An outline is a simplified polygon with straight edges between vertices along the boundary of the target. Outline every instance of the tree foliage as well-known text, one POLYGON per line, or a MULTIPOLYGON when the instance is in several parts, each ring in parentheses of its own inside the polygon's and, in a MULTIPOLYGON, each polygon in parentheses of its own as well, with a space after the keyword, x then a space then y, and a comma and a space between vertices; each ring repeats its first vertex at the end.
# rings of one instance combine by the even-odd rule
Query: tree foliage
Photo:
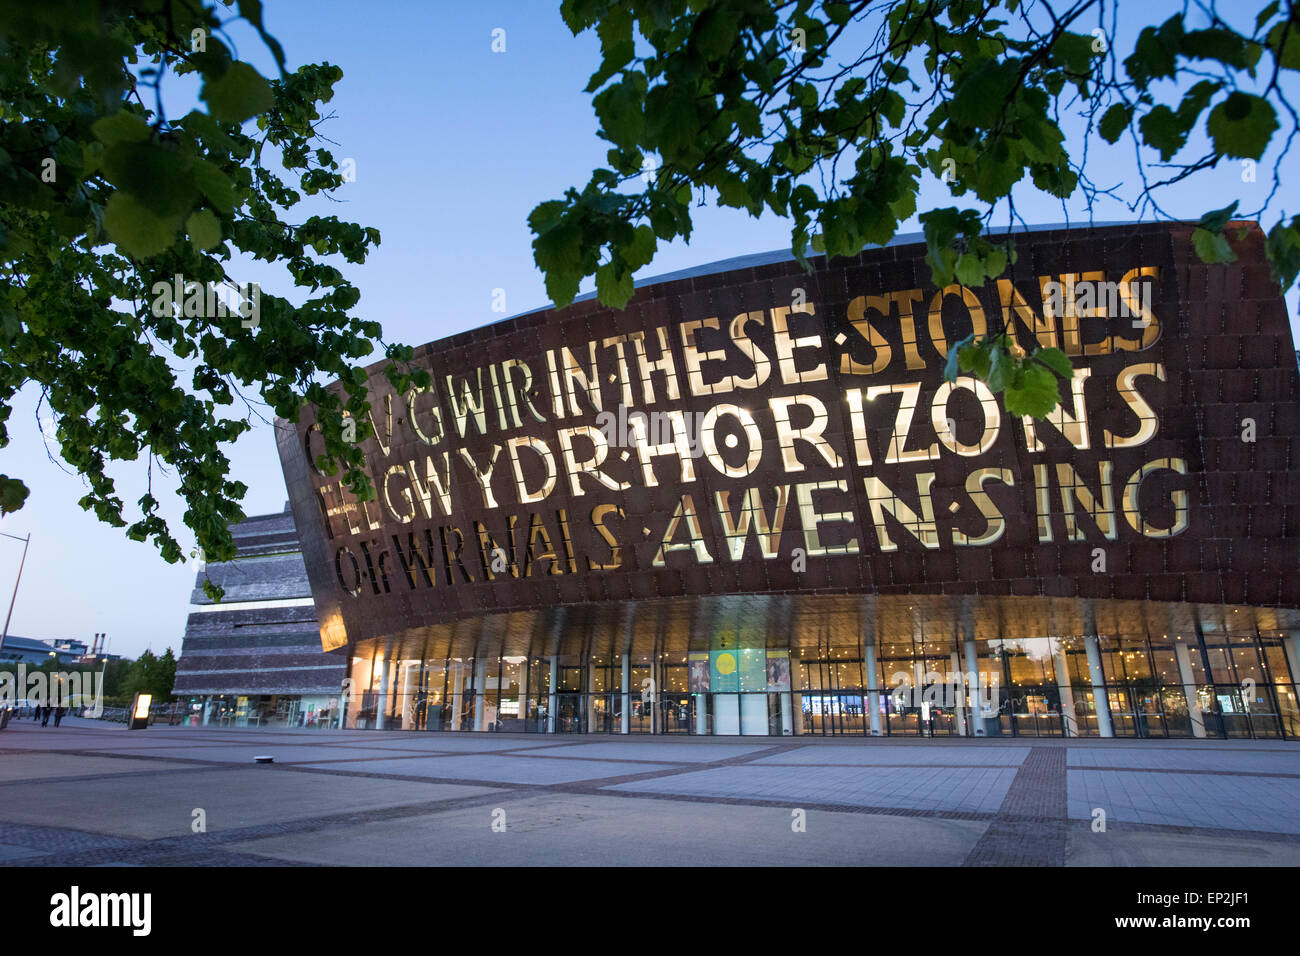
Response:
MULTIPOLYGON (((919 212, 934 284, 977 284, 1004 273, 1016 260, 1014 240, 987 232, 996 212, 1016 225, 1015 190, 1029 188, 1063 201, 1081 192, 1089 210, 1105 194, 1125 199, 1136 213, 1162 215, 1161 189, 1230 160, 1259 161, 1276 136, 1285 136, 1279 167, 1297 130, 1297 116, 1284 95, 1283 83, 1300 65, 1300 7, 1270 1, 1243 32, 1203 4, 1185 5, 1166 21, 1141 28, 1131 52, 1115 49, 1118 3, 1101 0, 895 0, 888 2, 829 0, 563 0, 562 15, 574 34, 595 30, 603 56, 587 87, 608 149, 606 167, 595 170, 586 186, 539 205, 531 213, 535 259, 558 306, 572 301, 583 278, 593 275, 599 301, 622 308, 633 294, 633 273, 651 260, 659 242, 690 237, 696 196, 758 216, 767 211, 792 220, 792 252, 806 267, 809 250, 844 257, 893 239, 902 223, 919 212), (1127 198, 1087 176, 1087 151, 1113 147, 1135 150, 1141 182, 1127 198), (941 179, 966 205, 918 210, 924 170, 941 179), (1064 128, 1083 129, 1069 142, 1064 128)), ((1069 358, 1055 349, 1024 356, 998 328, 954 351, 947 374, 976 373, 1015 408, 1042 415, 1058 404, 1056 377, 1070 375, 1069 358)), ((1268 230, 1267 251, 1277 279, 1289 287, 1300 271, 1300 217, 1279 215, 1268 230)), ((1233 258, 1227 225, 1235 204, 1206 213, 1194 235, 1196 250, 1209 263, 1233 258)), ((1276 167, 1270 193, 1253 218, 1265 213, 1280 183, 1276 167)))
POLYGON ((177 662, 172 650, 169 646, 160 657, 147 648, 138 658, 130 663, 122 680, 120 694, 130 697, 138 693, 151 694, 155 703, 174 701, 173 691, 177 662))
MULTIPOLYGON (((383 333, 378 323, 355 316, 359 293, 338 265, 363 262, 380 239, 379 231, 327 215, 290 215, 308 196, 327 195, 344 182, 339 164, 317 132, 342 70, 324 62, 286 71, 283 49, 263 28, 260 0, 44 0, 0 6, 0 448, 9 442, 6 426, 17 390, 33 382, 54 417, 58 453, 89 485, 79 505, 138 541, 151 540, 170 563, 184 556, 152 493, 152 466, 174 470, 186 508, 183 520, 210 561, 229 560, 235 552, 227 524, 242 518, 243 484, 231 479, 223 445, 250 429, 259 399, 273 414, 295 421, 304 402, 317 406, 326 449, 321 464, 363 496, 371 492, 356 442, 369 432, 363 360, 383 333), (300 301, 261 292, 245 296, 243 312, 228 310, 200 293, 205 286, 239 285, 240 259, 280 264, 300 301), (270 80, 234 55, 225 27, 240 18, 259 34, 280 72, 270 80), (131 519, 108 471, 112 462, 148 461, 149 486, 131 519), (179 116, 167 116, 161 87, 168 76, 197 79, 200 104, 179 116), (181 276, 185 301, 160 302, 161 288, 181 276), (326 389, 337 378, 343 395, 326 389)), ((427 382, 427 373, 407 369, 410 348, 390 345, 389 378, 398 390, 427 382)), ((20 479, 0 474, 0 512, 20 508, 29 491, 20 479)))

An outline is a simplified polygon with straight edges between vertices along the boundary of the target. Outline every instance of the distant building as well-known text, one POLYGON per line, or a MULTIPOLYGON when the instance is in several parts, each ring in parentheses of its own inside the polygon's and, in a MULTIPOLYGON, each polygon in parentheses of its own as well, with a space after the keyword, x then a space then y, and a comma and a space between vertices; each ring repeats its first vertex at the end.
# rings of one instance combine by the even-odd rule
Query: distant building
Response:
POLYGON ((78 663, 86 654, 88 647, 86 642, 74 639, 61 639, 46 641, 8 634, 4 639, 3 648, 0 648, 0 662, 20 662, 30 664, 39 664, 47 662, 52 656, 61 664, 78 663))
POLYGON ((199 566, 173 692, 189 702, 191 722, 199 724, 302 726, 324 726, 337 721, 346 657, 322 653, 316 615, 292 514, 285 512, 251 517, 231 528, 238 553, 233 561, 199 566), (225 589, 221 603, 213 603, 202 590, 205 577, 225 589))

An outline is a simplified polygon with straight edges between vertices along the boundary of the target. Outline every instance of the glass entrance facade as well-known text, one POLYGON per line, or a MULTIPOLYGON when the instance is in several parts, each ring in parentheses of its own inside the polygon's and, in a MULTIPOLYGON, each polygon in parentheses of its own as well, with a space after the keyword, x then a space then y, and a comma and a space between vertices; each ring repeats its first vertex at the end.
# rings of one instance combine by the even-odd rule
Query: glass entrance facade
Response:
POLYGON ((422 732, 463 731, 569 734, 677 734, 733 736, 1088 737, 1151 738, 1300 738, 1295 633, 1198 628, 1188 634, 1117 634, 1080 637, 880 637, 873 641, 813 641, 811 646, 737 646, 730 634, 709 650, 465 657, 353 656, 346 726, 422 732))

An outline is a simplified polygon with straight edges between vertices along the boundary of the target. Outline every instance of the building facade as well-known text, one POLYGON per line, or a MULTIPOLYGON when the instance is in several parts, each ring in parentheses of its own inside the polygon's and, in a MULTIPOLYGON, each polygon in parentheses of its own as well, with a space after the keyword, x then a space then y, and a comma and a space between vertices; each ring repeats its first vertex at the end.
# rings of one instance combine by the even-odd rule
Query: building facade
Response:
POLYGON ((1263 257, 1263 234, 1249 223, 1235 263, 1207 267, 1194 256, 1188 224, 1138 224, 1080 230, 1049 229, 1016 236, 1017 262, 1008 276, 977 287, 934 287, 924 245, 908 238, 846 260, 809 259, 810 271, 782 255, 747 257, 642 284, 623 312, 586 301, 528 314, 416 349, 415 362, 431 372, 432 388, 395 395, 379 364, 370 368, 371 414, 357 426, 377 496, 365 502, 316 467, 320 430, 309 413, 277 433, 323 647, 349 659, 348 727, 603 734, 1300 737, 1300 479, 1291 468, 1300 444, 1300 376, 1284 304, 1263 257), (1061 348, 1075 365, 1072 378, 1054 376, 1062 406, 1045 421, 1010 413, 980 380, 946 371, 950 351, 965 338, 1004 329, 1035 368, 1034 349, 1061 348))
POLYGON ((78 663, 87 655, 88 645, 83 641, 71 639, 39 640, 12 635, 7 635, 0 649, 0 662, 19 662, 31 664, 44 664, 53 660, 60 664, 78 663))
POLYGON ((339 725, 345 662, 339 655, 326 655, 321 649, 315 612, 292 514, 285 512, 251 517, 231 527, 238 553, 232 561, 200 566, 191 599, 192 605, 177 666, 174 694, 188 704, 188 718, 193 725, 323 727, 339 725), (223 601, 214 604, 202 590, 205 577, 224 588, 223 601))

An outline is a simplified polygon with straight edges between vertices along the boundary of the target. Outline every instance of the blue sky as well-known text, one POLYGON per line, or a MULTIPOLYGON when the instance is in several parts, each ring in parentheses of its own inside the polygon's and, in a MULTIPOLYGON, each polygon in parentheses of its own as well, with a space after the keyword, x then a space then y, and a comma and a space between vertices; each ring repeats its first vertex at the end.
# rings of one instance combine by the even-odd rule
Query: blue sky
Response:
MULTIPOLYGON (((357 178, 337 193, 340 204, 320 202, 313 206, 382 230, 383 243, 364 267, 349 272, 362 293, 360 312, 383 323, 387 339, 418 344, 503 318, 491 310, 493 289, 505 289, 508 315, 547 305, 541 276, 533 265, 526 217, 534 205, 584 183, 606 153, 584 86, 599 62, 595 36, 573 37, 559 18, 559 0, 478 0, 472 3, 314 0, 265 0, 267 27, 283 44, 291 66, 328 60, 345 71, 330 107, 337 117, 321 127, 336 158, 354 158, 357 178), (492 30, 505 29, 506 52, 491 52, 492 30)), ((195 574, 194 565, 165 565, 151 545, 136 543, 77 508, 83 482, 49 460, 35 421, 37 395, 30 388, 21 393, 9 423, 12 442, 4 452, 3 469, 24 479, 32 492, 23 511, 0 520, 0 532, 34 535, 9 631, 35 638, 81 637, 106 630, 112 652, 134 655, 148 646, 180 648, 195 574)), ((789 223, 769 215, 756 221, 738 210, 697 209, 693 241, 663 247, 643 277, 738 255, 789 247, 789 223)), ((286 495, 270 427, 260 426, 230 450, 235 476, 250 486, 243 508, 249 515, 282 510, 286 495)), ((1257 207, 1269 188, 1266 161, 1255 184, 1242 184, 1238 167, 1228 163, 1163 196, 1165 210, 1191 219, 1240 197, 1242 209, 1257 207)), ((1103 184, 1134 182, 1131 147, 1093 150, 1089 170, 1103 184)), ((1027 191, 1016 199, 1022 217, 1031 224, 1063 221, 1060 203, 1027 191)), ((23 545, 0 537, 0 614, 6 608, 23 545)), ((116 469, 122 498, 132 503, 144 490, 144 462, 116 469)), ((269 58, 249 31, 234 31, 240 52, 270 76, 269 58)), ((1156 2, 1126 7, 1125 14, 1160 23, 1180 5, 1156 2)), ((1279 193, 1265 221, 1271 225, 1278 209, 1300 213, 1300 192, 1294 183, 1279 193)), ((193 543, 174 495, 158 495, 168 502, 164 513, 184 544, 193 543)), ((923 190, 922 207, 962 203, 933 181, 923 190)), ((1098 220, 1133 220, 1124 203, 1103 201, 1094 214, 1098 220)), ((254 269, 247 275, 274 292, 288 293, 276 272, 254 269)), ((1124 22, 1117 42, 1129 51, 1136 22, 1124 22)), ((183 102, 191 92, 175 83, 168 96, 183 102)), ((1084 216, 1081 203, 1071 203, 1071 217, 1084 216)), ((155 474, 154 489, 175 485, 155 474)), ((1295 329, 1296 295, 1287 296, 1295 329)))

